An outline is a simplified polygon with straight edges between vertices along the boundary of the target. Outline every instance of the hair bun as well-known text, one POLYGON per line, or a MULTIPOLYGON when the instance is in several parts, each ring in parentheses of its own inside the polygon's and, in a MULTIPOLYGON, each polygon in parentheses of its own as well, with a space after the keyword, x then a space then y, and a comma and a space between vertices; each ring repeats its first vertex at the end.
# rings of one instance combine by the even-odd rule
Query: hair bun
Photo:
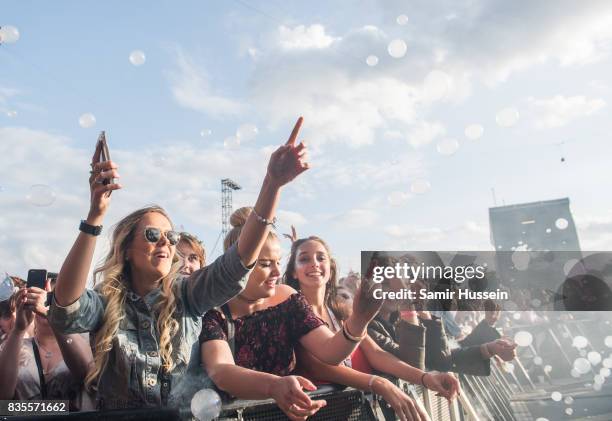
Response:
POLYGON ((230 218, 230 223, 232 227, 240 227, 244 226, 248 218, 252 211, 253 207, 241 207, 233 212, 230 218))

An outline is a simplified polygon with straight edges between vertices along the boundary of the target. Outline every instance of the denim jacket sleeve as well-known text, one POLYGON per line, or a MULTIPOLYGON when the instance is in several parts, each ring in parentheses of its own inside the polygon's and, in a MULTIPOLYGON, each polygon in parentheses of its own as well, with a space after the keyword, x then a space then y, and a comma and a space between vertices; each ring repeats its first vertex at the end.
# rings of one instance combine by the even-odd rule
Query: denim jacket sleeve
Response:
POLYGON ((58 331, 66 334, 96 331, 102 323, 105 309, 105 304, 99 294, 95 291, 90 289, 86 289, 78 300, 67 306, 59 306, 53 298, 49 311, 48 320, 52 327, 58 331))
POLYGON ((225 303, 242 291, 246 285, 249 273, 252 268, 245 267, 240 259, 236 245, 232 245, 223 255, 219 257, 211 264, 195 272, 188 278, 184 278, 180 287, 182 300, 185 305, 187 314, 193 317, 201 317, 209 310, 225 303))

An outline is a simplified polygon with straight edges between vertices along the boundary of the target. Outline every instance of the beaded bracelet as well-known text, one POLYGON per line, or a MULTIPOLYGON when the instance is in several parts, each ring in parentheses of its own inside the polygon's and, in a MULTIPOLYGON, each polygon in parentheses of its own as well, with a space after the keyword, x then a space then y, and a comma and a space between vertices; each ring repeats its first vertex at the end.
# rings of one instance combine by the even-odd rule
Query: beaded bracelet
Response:
POLYGON ((251 208, 253 213, 256 217, 259 222, 265 225, 270 225, 274 228, 276 229, 276 225, 275 225, 277 221, 276 217, 273 217, 272 220, 269 220, 259 215, 255 210, 255 208, 251 208))

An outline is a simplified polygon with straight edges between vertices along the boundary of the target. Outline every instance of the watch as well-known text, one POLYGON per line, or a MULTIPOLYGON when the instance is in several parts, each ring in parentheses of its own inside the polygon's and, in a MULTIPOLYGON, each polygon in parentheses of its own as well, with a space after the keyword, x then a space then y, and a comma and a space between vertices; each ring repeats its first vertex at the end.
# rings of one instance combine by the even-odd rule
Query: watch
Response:
POLYGON ((85 220, 81 220, 81 222, 79 228, 80 231, 93 236, 99 236, 102 231, 103 226, 102 225, 96 226, 88 224, 85 220))

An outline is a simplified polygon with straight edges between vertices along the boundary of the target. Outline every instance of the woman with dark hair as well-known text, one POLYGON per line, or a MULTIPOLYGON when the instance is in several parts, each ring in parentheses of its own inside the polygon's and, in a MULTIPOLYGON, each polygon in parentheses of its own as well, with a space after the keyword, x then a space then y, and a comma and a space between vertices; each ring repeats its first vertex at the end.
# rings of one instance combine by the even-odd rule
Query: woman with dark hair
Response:
POLYGON ((46 291, 36 287, 22 288, 13 295, 13 301, 16 307, 15 323, 6 340, 0 347, 0 400, 17 399, 21 400, 48 399, 70 400, 70 410, 89 409, 83 407, 82 385, 92 360, 92 354, 87 340, 79 334, 65 335, 53 331, 47 320, 46 293, 52 289, 48 282, 46 291), (34 337, 26 337, 26 329, 33 324, 34 328, 34 337))
POLYGON ((110 193, 122 187, 111 180, 119 178, 117 165, 110 161, 99 162, 102 151, 100 142, 93 156, 90 180, 91 200, 88 217, 81 224, 79 234, 60 271, 50 314, 50 323, 62 333, 91 332, 94 338, 94 366, 86 378, 86 385, 96 390, 99 408, 115 408, 168 406, 171 390, 181 384, 192 357, 192 346, 196 344, 201 328, 201 318, 208 310, 229 300, 243 289, 247 276, 262 248, 273 220, 282 187, 307 169, 305 145, 295 143, 302 122, 299 118, 288 141, 271 155, 264 180, 254 210, 246 222, 238 242, 210 265, 194 272, 187 278, 180 276, 176 248, 179 238, 166 212, 156 205, 140 209, 120 220, 113 231, 110 250, 102 266, 95 270, 95 277, 101 281, 93 291, 85 288, 97 238, 110 203, 110 193))
MULTIPOLYGON (((342 330, 346 315, 338 301, 336 287, 337 266, 326 243, 320 237, 312 236, 295 241, 292 245, 291 252, 284 277, 286 283, 302 292, 308 301, 313 307, 314 312, 333 330, 342 330)), ((375 371, 401 378, 409 382, 422 385, 439 393, 449 399, 453 399, 459 391, 459 383, 455 377, 447 373, 424 372, 405 363, 381 348, 366 334, 360 346, 345 364, 360 371, 368 373, 375 371)), ((338 375, 320 379, 338 381, 338 375)), ((352 379, 348 376, 341 384, 348 384, 352 379)), ((366 282, 371 274, 367 273, 362 282, 366 282)), ((404 411, 400 412, 405 416, 411 411, 404 411)), ((322 372, 325 377, 330 376, 322 372)))
MULTIPOLYGON (((316 315, 302 294, 285 285, 277 285, 281 278, 280 265, 280 244, 277 236, 270 232, 250 275, 245 289, 219 310, 211 310, 204 316, 202 333, 200 337, 202 362, 206 371, 218 388, 236 397, 246 399, 274 399, 281 410, 292 420, 304 420, 315 413, 325 405, 325 401, 313 401, 302 391, 316 389, 312 383, 303 377, 292 375, 295 364, 294 350, 299 344, 321 360, 336 365, 349 355, 357 345, 360 339, 347 332, 331 332, 316 315)), ((378 309, 378 302, 361 295, 355 301, 355 310, 349 322, 351 331, 362 335, 367 325, 378 309)), ((234 212, 230 220, 233 228, 225 238, 224 247, 229 249, 237 241, 252 210, 248 208, 241 208, 234 212)))

